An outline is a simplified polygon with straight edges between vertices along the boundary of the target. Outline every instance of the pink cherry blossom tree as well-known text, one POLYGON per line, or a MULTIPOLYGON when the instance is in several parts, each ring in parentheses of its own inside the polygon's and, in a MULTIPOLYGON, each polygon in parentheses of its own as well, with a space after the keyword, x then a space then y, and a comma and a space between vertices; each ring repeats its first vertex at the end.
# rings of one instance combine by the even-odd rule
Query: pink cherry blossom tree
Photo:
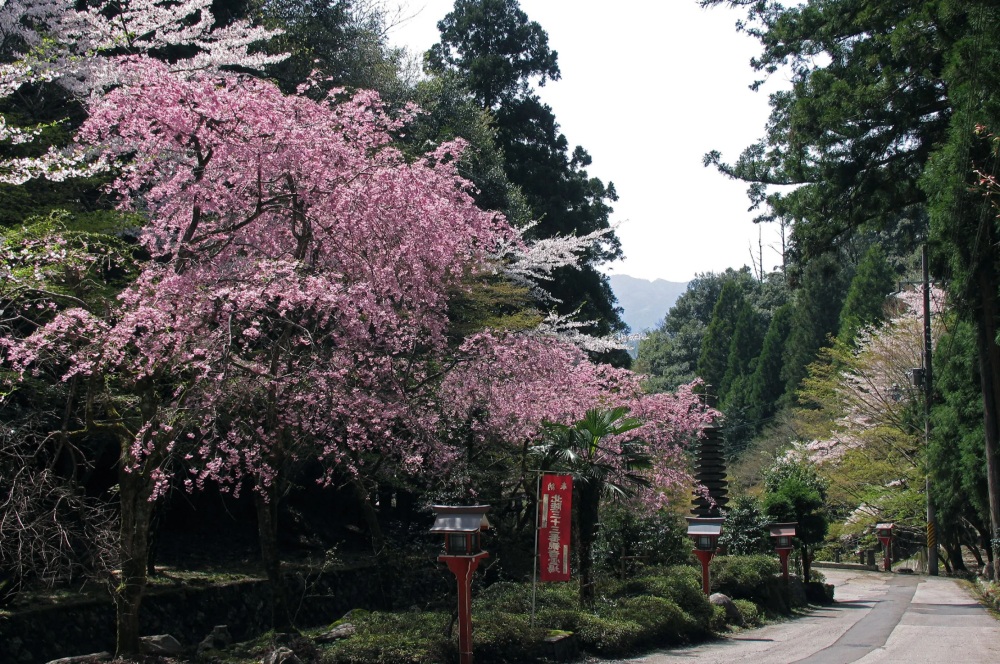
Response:
MULTIPOLYGON (((288 464, 309 454, 355 471, 369 449, 388 455, 405 465, 434 459, 437 446, 430 436, 410 437, 434 424, 420 421, 426 410, 411 407, 412 398, 437 372, 433 359, 446 348, 447 292, 510 232, 500 218, 476 209, 454 167, 462 144, 447 144, 412 164, 389 144, 403 119, 389 117, 373 93, 323 103, 282 95, 271 83, 228 76, 175 77, 161 62, 133 60, 127 84, 98 101, 78 136, 82 147, 127 157, 113 186, 124 207, 149 211, 142 243, 154 258, 107 318, 70 308, 10 352, 24 372, 58 366, 64 380, 82 374, 92 388, 88 423, 113 429, 121 442, 122 572, 118 606, 119 653, 137 651, 137 612, 145 582, 146 534, 151 503, 170 481, 170 462, 181 452, 198 467, 188 481, 193 486, 211 478, 237 489, 246 477, 257 492, 265 566, 277 593, 280 589, 280 564, 274 544, 273 506, 283 489, 288 464), (107 390, 113 382, 135 397, 116 401, 107 390)), ((274 613, 280 627, 286 618, 278 595, 274 613)))
MULTIPOLYGON (((556 336, 536 333, 520 334, 500 334, 487 331, 469 337, 460 349, 459 364, 443 379, 441 400, 452 425, 468 431, 474 444, 501 441, 522 451, 522 476, 515 484, 524 486, 528 449, 538 442, 546 422, 569 424, 583 417, 588 409, 626 407, 643 425, 629 433, 647 443, 652 463, 648 476, 652 489, 641 493, 641 502, 650 509, 665 506, 668 488, 691 481, 683 451, 711 421, 715 411, 705 407, 690 385, 683 386, 673 393, 647 394, 642 387, 643 376, 630 371, 591 362, 584 351, 556 336)), ((607 462, 614 463, 613 448, 607 462)))

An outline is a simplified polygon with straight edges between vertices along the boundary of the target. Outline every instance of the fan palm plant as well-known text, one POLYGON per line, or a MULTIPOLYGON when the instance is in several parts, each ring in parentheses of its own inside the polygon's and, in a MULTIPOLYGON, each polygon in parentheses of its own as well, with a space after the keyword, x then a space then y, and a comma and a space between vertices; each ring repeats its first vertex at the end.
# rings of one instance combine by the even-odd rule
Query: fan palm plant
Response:
POLYGON ((592 605, 594 598, 592 551, 597 532, 602 497, 619 500, 633 496, 636 490, 651 485, 644 472, 652 467, 645 441, 635 438, 619 438, 643 425, 642 421, 628 416, 629 410, 626 406, 609 409, 592 409, 587 411, 585 417, 570 425, 548 423, 544 425, 542 442, 533 448, 533 452, 540 457, 540 469, 570 474, 574 480, 574 494, 579 558, 580 600, 582 605, 592 605))

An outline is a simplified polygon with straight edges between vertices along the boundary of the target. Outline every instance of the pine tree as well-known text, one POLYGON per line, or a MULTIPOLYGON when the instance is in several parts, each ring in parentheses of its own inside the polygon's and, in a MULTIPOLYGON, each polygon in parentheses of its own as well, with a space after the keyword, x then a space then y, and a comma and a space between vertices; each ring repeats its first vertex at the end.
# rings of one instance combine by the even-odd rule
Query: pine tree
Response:
POLYGON ((712 317, 703 339, 697 366, 698 376, 705 381, 707 392, 710 396, 710 402, 716 404, 723 400, 725 395, 723 387, 730 356, 730 350, 740 313, 747 305, 742 288, 735 281, 727 281, 723 287, 713 309, 712 317))
POLYGON ((830 337, 837 329, 844 291, 843 285, 842 266, 831 253, 810 262, 805 268, 801 286, 796 295, 791 318, 791 327, 783 356, 784 364, 781 375, 785 383, 785 403, 789 403, 807 372, 806 368, 814 360, 819 349, 827 345, 830 337))
POLYGON ((885 313, 884 307, 886 298, 895 288, 895 274, 887 259, 885 252, 879 244, 873 244, 866 253, 859 265, 849 288, 840 317, 840 325, 838 337, 842 342, 851 344, 859 328, 875 324, 884 319, 885 313))
POLYGON ((772 318, 763 342, 762 349, 755 365, 751 381, 751 402, 753 406, 752 419, 758 431, 766 420, 774 415, 785 391, 786 383, 782 380, 783 354, 791 329, 793 309, 792 304, 785 304, 777 310, 772 318))
MULTIPOLYGON (((561 315, 574 315, 583 321, 593 321, 592 333, 605 334, 627 330, 606 276, 596 269, 600 264, 623 257, 619 239, 611 230, 609 219, 617 194, 612 183, 606 184, 586 173, 592 158, 581 146, 572 148, 560 130, 552 109, 539 99, 531 85, 559 79, 558 54, 549 48, 547 34, 537 22, 530 21, 516 0, 456 0, 454 8, 438 25, 442 38, 424 57, 430 72, 440 75, 450 73, 460 75, 473 99, 494 118, 496 145, 502 155, 504 171, 510 183, 519 188, 536 225, 529 230, 528 238, 538 240, 563 235, 585 236, 599 230, 606 232, 583 256, 579 266, 558 268, 546 288, 555 299, 551 304, 561 315)), ((631 361, 623 350, 603 358, 618 364, 627 364, 631 361)))

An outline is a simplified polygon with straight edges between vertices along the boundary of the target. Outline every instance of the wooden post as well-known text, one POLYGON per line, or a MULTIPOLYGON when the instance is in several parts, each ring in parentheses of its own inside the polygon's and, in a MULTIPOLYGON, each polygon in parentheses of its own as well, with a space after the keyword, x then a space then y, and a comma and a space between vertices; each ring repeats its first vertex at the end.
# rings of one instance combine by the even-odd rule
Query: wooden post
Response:
POLYGON ((458 608, 460 664, 473 664, 472 645, 471 588, 472 575, 482 559, 488 557, 488 552, 482 552, 472 556, 456 556, 442 555, 437 559, 441 562, 445 562, 456 578, 458 586, 458 608))

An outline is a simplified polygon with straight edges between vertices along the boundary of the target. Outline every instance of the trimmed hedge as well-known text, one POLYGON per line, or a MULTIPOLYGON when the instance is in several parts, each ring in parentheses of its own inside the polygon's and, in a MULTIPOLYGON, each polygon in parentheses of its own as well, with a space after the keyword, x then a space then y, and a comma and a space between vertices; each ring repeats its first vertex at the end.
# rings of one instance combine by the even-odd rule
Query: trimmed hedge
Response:
POLYGON ((706 623, 712 618, 712 606, 702 591, 702 584, 700 571, 688 566, 681 565, 648 570, 647 575, 620 583, 615 596, 629 596, 648 595, 665 598, 673 601, 697 619, 706 623))
MULTIPOLYGON (((583 652, 613 658, 635 654, 650 648, 694 642, 726 628, 725 610, 712 605, 702 592, 700 570, 686 565, 643 569, 643 575, 626 581, 601 580, 597 588, 597 602, 589 610, 579 608, 577 583, 539 585, 536 592, 536 618, 534 628, 530 623, 532 591, 529 583, 499 582, 485 588, 476 588, 473 604, 473 640, 475 661, 488 664, 545 662, 544 637, 552 630, 572 632, 583 652)), ((450 639, 445 633, 453 618, 452 612, 361 613, 351 617, 357 629, 356 635, 321 648, 319 661, 329 664, 448 664, 457 661, 457 623, 453 627, 450 639)), ((746 627, 761 624, 765 610, 774 611, 776 605, 788 613, 789 590, 777 575, 777 561, 761 556, 717 558, 713 565, 713 587, 733 598, 746 627)))
POLYGON ((762 625, 764 620, 764 615, 759 606, 750 600, 742 599, 734 599, 734 603, 740 613, 745 627, 754 627, 762 625))
POLYGON ((769 583, 781 570, 779 562, 772 557, 761 555, 749 556, 716 556, 712 561, 710 571, 711 585, 713 592, 720 592, 734 599, 748 599, 759 598, 766 590, 769 583))

